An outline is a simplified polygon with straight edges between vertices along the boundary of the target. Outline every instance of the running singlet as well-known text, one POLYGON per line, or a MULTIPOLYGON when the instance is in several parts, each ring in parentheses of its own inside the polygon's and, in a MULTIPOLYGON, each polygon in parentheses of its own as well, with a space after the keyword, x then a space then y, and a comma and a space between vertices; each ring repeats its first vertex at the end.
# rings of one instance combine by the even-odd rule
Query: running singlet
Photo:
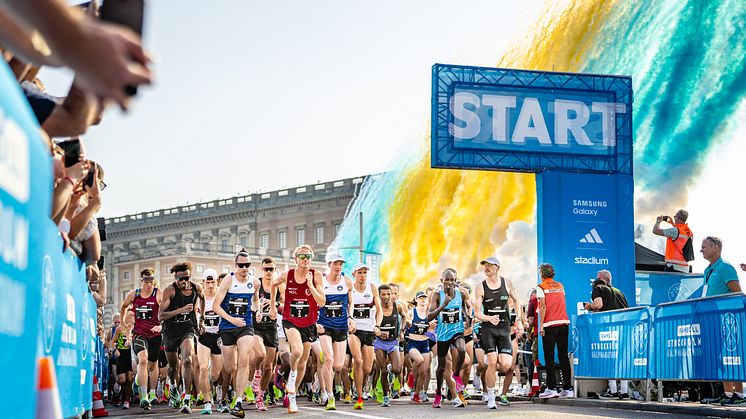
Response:
MULTIPOLYGON (((462 313, 462 297, 459 287, 454 287, 454 297, 442 311, 438 314, 438 321, 436 329, 436 333, 438 341, 447 341, 451 339, 457 334, 464 332, 464 325, 462 313)), ((445 292, 440 289, 439 294, 441 303, 446 300, 445 292)))
POLYGON ((407 333, 410 334, 421 335, 425 335, 425 334, 429 328, 429 323, 427 320, 426 316, 423 318, 419 316, 417 312, 416 306, 413 310, 413 316, 412 325, 407 329, 407 333))
POLYGON ((379 328, 381 332, 388 332, 388 337, 384 339, 379 337, 379 339, 387 341, 392 341, 397 340, 399 336, 400 322, 400 316, 395 302, 390 315, 383 314, 381 324, 379 328))
MULTIPOLYGON (((270 306, 268 303, 265 308, 264 301, 271 301, 270 296, 270 292, 265 290, 261 281, 260 280, 259 299, 259 304, 260 316, 259 320, 256 324, 255 327, 271 328, 275 328, 275 320, 272 320, 270 316, 270 306)), ((279 291, 276 291, 276 295, 275 304, 279 304, 279 291)))
POLYGON ((337 330, 348 330, 348 308, 349 304, 348 293, 348 289, 346 283, 346 278, 341 275, 338 284, 330 284, 325 276, 323 280, 323 289, 326 299, 325 305, 319 309, 319 323, 326 328, 337 330))
POLYGON ((161 332, 155 332, 151 330, 153 327, 160 326, 160 321, 158 320, 159 304, 157 300, 158 288, 153 288, 152 294, 146 298, 142 297, 140 289, 136 289, 132 305, 135 316, 135 324, 132 332, 146 338, 153 338, 159 336, 161 332))
POLYGON ((120 332, 116 340, 116 349, 120 350, 120 354, 122 350, 128 350, 130 349, 130 345, 128 337, 128 333, 124 331, 120 331, 120 332))
MULTIPOLYGON (((220 306, 229 316, 237 318, 243 318, 247 326, 252 326, 252 317, 251 306, 255 290, 254 287, 254 277, 249 275, 246 283, 240 283, 233 273, 231 277, 232 284, 225 296, 220 306)), ((235 329, 238 327, 221 317, 219 325, 219 330, 230 330, 235 329)))
MULTIPOLYGON (((295 269, 290 269, 287 275, 287 279, 283 312, 283 318, 299 328, 309 327, 315 324, 318 319, 318 306, 308 287, 308 282, 298 283, 295 280, 295 269)), ((311 278, 315 275, 315 270, 310 268, 311 278)))
POLYGON ((373 301, 373 294, 371 288, 371 284, 366 284, 366 287, 363 292, 358 292, 353 285, 352 294, 353 314, 352 312, 353 321, 355 322, 357 330, 373 332, 375 327, 375 305, 373 301))
POLYGON ((205 332, 209 333, 218 334, 219 328, 220 316, 214 312, 213 307, 214 297, 210 299, 205 298, 205 311, 204 318, 205 332))
POLYGON ((182 291, 175 283, 172 285, 175 291, 168 308, 167 311, 172 311, 184 307, 189 304, 194 304, 194 310, 184 313, 180 313, 173 317, 164 321, 163 333, 170 336, 176 336, 184 333, 196 331, 197 323, 196 313, 197 307, 196 303, 197 299, 196 286, 191 280, 189 283, 192 291, 191 295, 187 296, 182 291))
POLYGON ((509 294, 507 290, 505 278, 500 277, 501 284, 498 289, 494 290, 488 287, 486 280, 482 282, 484 295, 483 300, 483 314, 489 316, 499 315, 500 319, 500 323, 496 326, 489 322, 483 322, 482 328, 510 328, 511 323, 510 320, 508 308, 509 308, 508 302, 509 294))

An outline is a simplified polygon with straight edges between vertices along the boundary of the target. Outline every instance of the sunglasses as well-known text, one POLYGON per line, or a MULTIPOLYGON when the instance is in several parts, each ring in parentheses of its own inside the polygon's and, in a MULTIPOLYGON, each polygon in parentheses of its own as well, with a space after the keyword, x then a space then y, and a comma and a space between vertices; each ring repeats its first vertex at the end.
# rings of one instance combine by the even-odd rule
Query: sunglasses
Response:
POLYGON ((176 277, 177 281, 187 281, 191 278, 188 276, 179 276, 181 277, 176 277))
POLYGON ((272 272, 276 269, 273 267, 264 267, 263 270, 267 272, 272 272))
POLYGON ((251 264, 250 262, 246 263, 236 263, 236 266, 239 268, 248 268, 252 265, 251 264))
POLYGON ((314 257, 313 256, 312 254, 298 254, 297 257, 298 259, 305 260, 310 260, 314 257))

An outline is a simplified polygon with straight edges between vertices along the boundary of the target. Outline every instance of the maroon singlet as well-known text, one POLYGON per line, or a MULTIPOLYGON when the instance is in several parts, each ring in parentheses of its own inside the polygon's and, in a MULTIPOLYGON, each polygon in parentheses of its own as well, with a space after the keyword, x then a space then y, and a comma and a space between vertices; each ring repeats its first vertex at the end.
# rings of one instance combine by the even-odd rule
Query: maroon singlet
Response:
MULTIPOLYGON (((283 312, 283 320, 287 320, 297 327, 302 328, 308 327, 314 325, 318 319, 318 306, 308 287, 308 281, 300 284, 295 281, 295 268, 288 271, 283 312)), ((311 276, 315 276, 315 269, 310 269, 311 276)))
POLYGON ((158 320, 159 304, 157 300, 157 293, 158 289, 154 287, 151 295, 145 298, 140 294, 141 290, 137 289, 132 303, 135 316, 135 324, 133 329, 133 333, 148 338, 157 337, 161 332, 152 332, 152 328, 160 325, 160 321, 158 320))

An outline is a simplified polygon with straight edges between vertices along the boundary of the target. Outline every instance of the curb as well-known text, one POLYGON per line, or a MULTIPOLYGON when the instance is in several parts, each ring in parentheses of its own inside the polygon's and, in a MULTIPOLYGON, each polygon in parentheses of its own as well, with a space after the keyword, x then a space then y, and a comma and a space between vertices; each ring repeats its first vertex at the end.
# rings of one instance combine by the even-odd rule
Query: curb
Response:
POLYGON ((730 417, 728 418, 742 418, 746 417, 746 409, 737 407, 718 407, 709 405, 693 404, 678 404, 636 401, 622 401, 587 399, 544 399, 534 398, 532 402, 538 404, 547 404, 568 406, 591 407, 652 412, 681 414, 701 416, 730 417))

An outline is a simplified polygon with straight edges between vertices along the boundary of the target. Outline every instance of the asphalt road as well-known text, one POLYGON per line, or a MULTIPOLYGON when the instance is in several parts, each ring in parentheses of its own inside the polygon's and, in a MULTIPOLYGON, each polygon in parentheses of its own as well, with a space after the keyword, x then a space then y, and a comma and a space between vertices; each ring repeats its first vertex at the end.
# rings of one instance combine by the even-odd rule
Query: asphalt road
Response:
MULTIPOLYGON (((325 417, 336 419, 355 418, 364 419, 405 418, 409 419, 452 418, 494 418, 497 413, 504 418, 524 418, 551 417, 551 419, 596 417, 601 418, 630 418, 695 417, 660 413, 588 407, 548 405, 533 404, 527 401, 512 402, 510 406, 498 406, 498 410, 488 410, 483 402, 471 401, 467 408, 454 408, 444 402, 442 409, 435 409, 429 404, 413 405, 406 399, 392 400, 392 407, 383 408, 374 403, 367 403, 364 411, 353 411, 351 405, 337 403, 338 411, 327 411, 322 407, 305 401, 299 401, 300 412, 292 417, 297 418, 325 417)), ((149 412, 145 412, 136 407, 124 411, 107 405, 110 418, 126 418, 131 419, 135 417, 162 418, 182 418, 188 416, 164 405, 159 405, 149 412)), ((273 406, 266 412, 257 412, 252 404, 246 411, 246 418, 269 418, 290 417, 286 409, 279 406, 273 406)), ((233 418, 228 414, 212 413, 216 417, 233 418)), ((192 415, 199 415, 201 408, 195 406, 192 415)))

